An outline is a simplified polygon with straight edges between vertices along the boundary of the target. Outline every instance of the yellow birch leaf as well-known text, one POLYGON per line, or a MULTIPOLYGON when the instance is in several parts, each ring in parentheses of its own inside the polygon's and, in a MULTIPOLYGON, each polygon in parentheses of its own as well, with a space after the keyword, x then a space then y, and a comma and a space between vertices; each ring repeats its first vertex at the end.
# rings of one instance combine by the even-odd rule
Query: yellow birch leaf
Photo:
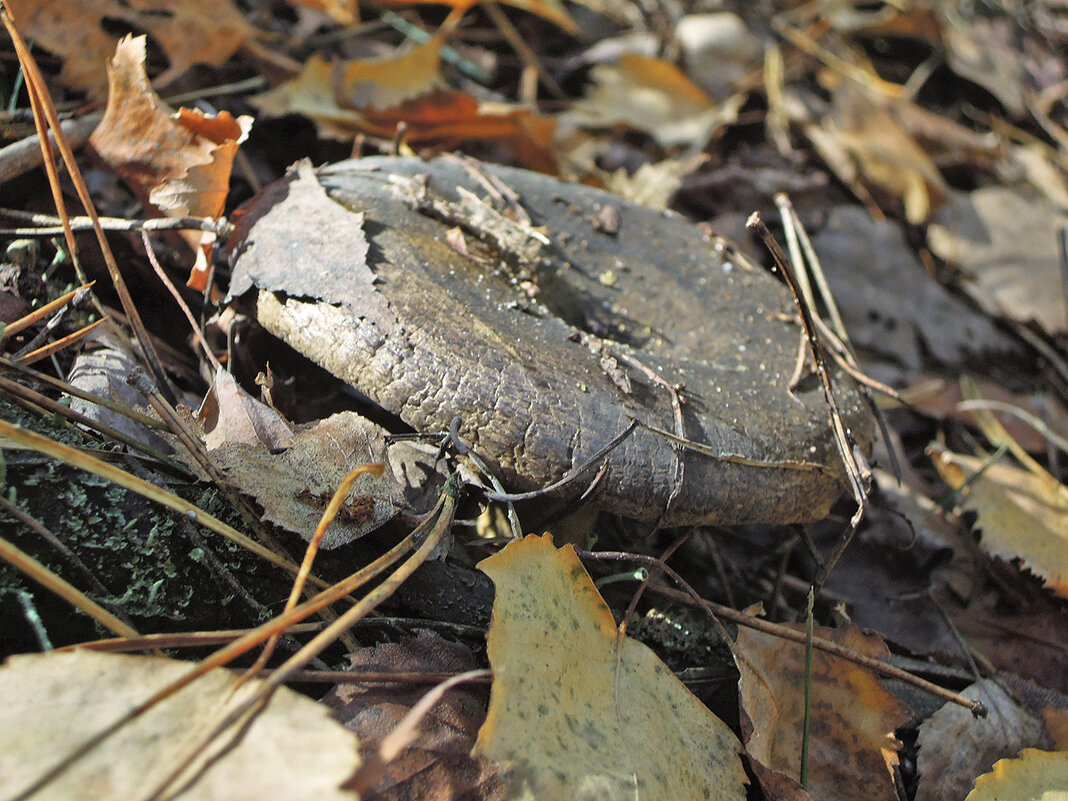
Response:
POLYGON ((995 764, 992 771, 976 779, 974 788, 964 801, 1068 801, 1068 751, 1048 752, 1035 749, 1024 749, 1018 759, 1002 759, 995 764))
POLYGON ((937 446, 930 446, 929 452, 944 481, 954 489, 962 490, 963 506, 976 512, 982 533, 980 544, 989 554, 1006 560, 1019 559, 1022 565, 1044 579, 1048 587, 1062 597, 1068 597, 1068 489, 1047 474, 1041 475, 1004 463, 995 463, 976 476, 985 461, 977 458, 954 453, 937 446))
POLYGON ((570 801, 574 799, 733 799, 744 800, 746 779, 739 754, 741 745, 730 729, 685 688, 647 646, 618 634, 612 615, 571 546, 556 550, 549 534, 516 540, 478 566, 492 578, 497 590, 487 648, 494 675, 488 716, 479 733, 476 753, 508 765, 516 788, 511 798, 536 798, 540 801, 570 801))

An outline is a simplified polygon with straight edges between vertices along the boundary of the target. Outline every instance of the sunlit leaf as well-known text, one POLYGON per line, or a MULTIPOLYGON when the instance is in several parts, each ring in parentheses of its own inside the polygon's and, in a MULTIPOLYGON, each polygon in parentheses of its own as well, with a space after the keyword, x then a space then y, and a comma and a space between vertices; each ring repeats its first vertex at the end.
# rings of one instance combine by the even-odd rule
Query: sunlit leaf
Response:
POLYGON ((548 534, 514 541, 478 566, 494 580, 496 597, 487 647, 494 674, 489 713, 479 735, 477 752, 509 765, 523 791, 542 801, 582 798, 745 799, 745 775, 738 755, 740 746, 733 733, 684 687, 646 646, 617 633, 612 615, 570 546, 557 550, 548 534))
POLYGON ((1019 558, 1024 566, 1044 579, 1048 587, 1063 597, 1068 597, 1068 489, 1047 473, 1042 475, 1001 462, 988 465, 981 459, 951 452, 933 445, 928 452, 946 483, 963 493, 962 505, 978 514, 977 525, 982 531, 980 544, 988 553, 1009 561, 1019 558))
POLYGON ((105 66, 115 50, 117 36, 108 31, 117 23, 133 31, 145 31, 158 42, 170 60, 170 68, 156 80, 160 87, 196 64, 222 65, 254 32, 230 0, 13 0, 5 4, 10 8, 23 35, 65 60, 59 78, 68 86, 88 90, 93 97, 103 97, 107 86, 105 66))
MULTIPOLYGON (((154 92, 145 73, 145 37, 127 37, 120 41, 108 66, 109 86, 108 106, 103 119, 90 139, 93 148, 130 186, 136 194, 168 216, 220 217, 224 211, 233 161, 240 143, 246 138, 253 121, 248 117, 233 118, 226 110, 211 117, 198 110, 182 109, 175 114, 154 92)), ((196 254, 193 285, 203 289, 207 266, 207 258, 216 236, 210 232, 190 231, 182 234, 196 254)))
POLYGON ((738 109, 736 104, 728 103, 720 106, 702 89, 691 81, 677 66, 665 60, 627 52, 614 64, 597 65, 592 72, 594 83, 583 100, 577 102, 570 116, 579 124, 591 127, 626 126, 649 134, 663 147, 678 145, 703 145, 716 129, 733 121, 738 109))
MULTIPOLYGON (((187 672, 191 664, 167 659, 77 651, 11 657, 0 670, 0 694, 5 700, 0 707, 0 796, 9 799, 137 704, 187 672)), ((171 787, 193 782, 181 798, 200 800, 226 798, 234 801, 307 798, 337 800, 355 797, 336 788, 359 766, 356 738, 329 717, 327 708, 283 687, 238 742, 226 736, 203 751, 171 787)), ((146 797, 227 713, 259 689, 258 679, 238 687, 238 674, 218 668, 146 712, 48 783, 33 799, 72 801, 146 797)))
POLYGON ((1049 752, 1026 748, 1017 759, 1004 759, 995 764, 992 772, 978 778, 965 801, 1064 801, 1068 796, 1068 751, 1049 752))

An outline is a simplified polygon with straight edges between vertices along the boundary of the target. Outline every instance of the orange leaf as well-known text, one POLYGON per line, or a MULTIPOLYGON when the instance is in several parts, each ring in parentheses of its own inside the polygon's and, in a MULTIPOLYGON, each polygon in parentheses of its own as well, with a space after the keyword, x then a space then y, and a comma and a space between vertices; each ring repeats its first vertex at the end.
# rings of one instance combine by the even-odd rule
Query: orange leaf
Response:
MULTIPOLYGON (((894 730, 910 719, 911 711, 880 685, 877 676, 870 670, 817 650, 813 655, 812 684, 812 712, 808 791, 812 798, 863 798, 875 801, 897 799, 892 770, 898 759, 894 730)), ((754 630, 741 629, 733 650, 740 673, 740 687, 746 745, 755 770, 770 798, 802 798, 799 784, 804 708, 804 644, 787 641, 754 630)), ((817 629, 817 635, 872 657, 885 658, 888 652, 881 640, 853 628, 840 631, 817 629)))
POLYGON ((279 116, 290 113, 303 114, 316 122, 321 135, 346 140, 358 132, 391 139, 402 122, 407 128, 404 139, 412 145, 451 148, 468 141, 496 141, 509 148, 529 168, 550 173, 558 172, 554 145, 555 121, 524 108, 502 104, 482 104, 464 92, 444 87, 438 72, 441 41, 437 37, 406 53, 385 59, 361 60, 332 65, 313 55, 296 78, 254 98, 252 102, 265 114, 279 116))
POLYGON ((402 54, 385 58, 349 61, 343 64, 340 72, 337 96, 341 106, 362 110, 391 108, 443 85, 439 72, 440 66, 440 53, 443 42, 441 36, 434 36, 426 42, 402 54))
MULTIPOLYGON (((233 160, 238 146, 251 127, 251 117, 235 119, 226 111, 212 118, 196 110, 184 110, 174 115, 152 89, 144 69, 145 37, 128 37, 121 40, 109 65, 109 97, 105 116, 89 140, 98 155, 122 176, 140 198, 168 216, 219 217, 224 210, 233 160)), ((193 276, 206 276, 207 255, 215 235, 207 232, 191 231, 182 235, 198 255, 193 276)), ((192 284, 202 289, 205 281, 197 280, 192 284)))
MULTIPOLYGON (((556 24, 571 33, 578 33, 580 29, 558 0, 501 0, 503 3, 539 16, 556 24)), ((444 5, 460 11, 464 11, 478 4, 478 0, 386 0, 381 4, 388 7, 399 7, 424 4, 431 4, 444 5)))
POLYGON ((400 122, 407 125, 406 139, 414 144, 429 145, 447 149, 466 141, 498 141, 511 149, 528 168, 553 174, 559 170, 552 143, 556 122, 526 109, 502 104, 481 104, 471 96, 457 90, 443 89, 426 94, 394 108, 380 111, 365 109, 366 126, 361 126, 366 132, 381 136, 391 136, 400 122))
POLYGON ((342 26, 354 25, 359 22, 359 12, 356 0, 288 0, 289 4, 295 8, 308 8, 324 12, 342 26))
POLYGON ((158 42, 170 60, 170 68, 157 79, 157 85, 163 85, 181 74, 194 64, 222 65, 254 32, 230 0, 10 0, 6 3, 24 35, 65 60, 60 79, 67 86, 87 90, 92 97, 102 97, 108 84, 105 66, 115 49, 116 37, 105 30, 104 23, 118 21, 131 30, 144 31, 158 42))

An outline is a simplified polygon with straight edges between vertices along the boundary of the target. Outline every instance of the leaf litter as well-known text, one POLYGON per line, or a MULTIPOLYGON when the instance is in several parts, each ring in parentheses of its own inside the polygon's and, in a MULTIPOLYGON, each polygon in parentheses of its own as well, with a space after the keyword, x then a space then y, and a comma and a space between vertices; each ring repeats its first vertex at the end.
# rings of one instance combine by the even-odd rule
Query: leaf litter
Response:
MULTIPOLYGON (((391 24, 421 23, 436 31, 429 41, 364 30, 339 31, 306 9, 269 54, 257 43, 272 12, 240 17, 228 3, 170 9, 86 3, 75 31, 46 3, 12 3, 17 21, 60 61, 58 81, 103 96, 104 64, 113 54, 111 32, 127 20, 149 34, 148 69, 159 86, 249 67, 270 76, 277 105, 260 115, 268 139, 245 143, 244 100, 223 94, 224 113, 170 119, 149 89, 142 55, 124 50, 134 87, 119 106, 151 106, 168 136, 207 137, 193 147, 148 146, 146 162, 177 179, 169 189, 155 178, 133 189, 174 215, 218 216, 234 206, 226 191, 276 176, 307 149, 291 131, 297 114, 312 120, 322 135, 364 149, 411 154, 414 148, 456 148, 605 186, 656 208, 677 207, 698 218, 733 205, 762 208, 803 163, 823 181, 799 208, 823 248, 851 197, 826 177, 833 172, 864 209, 826 263, 845 272, 837 285, 863 365, 898 387, 914 385, 918 375, 977 370, 986 386, 1005 385, 1016 414, 1012 438, 989 422, 988 389, 955 407, 895 408, 889 422, 907 451, 906 482, 883 511, 876 495, 870 520, 817 610, 827 620, 838 590, 859 618, 876 622, 897 655, 920 655, 919 670, 947 667, 944 681, 961 682, 976 669, 1017 690, 1031 679, 1064 690, 1066 630, 1057 547, 1063 524, 1059 405, 1068 371, 1062 360, 1065 315, 1056 235, 1066 198, 1063 169, 1064 111, 1057 88, 1065 77, 1048 3, 1038 3, 1025 19, 998 5, 977 16, 961 8, 899 5, 781 9, 765 20, 743 6, 723 14, 638 18, 626 4, 592 3, 571 9, 602 41, 586 50, 560 32, 577 28, 555 3, 521 2, 503 23, 461 3, 440 30, 432 14, 409 8, 391 24), (185 160, 219 148, 230 159, 239 146, 252 160, 235 179, 227 161, 194 180, 185 160), (932 61, 897 60, 910 46, 939 56, 938 80, 930 80, 932 61), (280 131, 286 146, 283 164, 260 147, 280 131), (934 464, 918 455, 930 441, 945 442, 934 464), (495 91, 458 77, 479 74, 495 91), (964 494, 936 503, 949 485, 964 494), (938 96, 941 83, 952 86, 952 100, 938 96), (674 25, 678 40, 655 34, 674 25), (918 291, 903 301, 904 284, 918 291)), ((290 452, 256 430, 273 414, 235 386, 222 394, 238 401, 242 433, 220 428, 217 455, 236 448, 232 473, 244 487, 278 472, 260 497, 267 515, 272 501, 306 510, 279 527, 308 536, 339 477, 310 480, 325 461, 342 473, 363 457, 394 464, 392 484, 354 490, 330 531, 336 533, 381 500, 382 515, 353 533, 357 547, 388 517, 412 526, 441 486, 445 452, 481 451, 487 426, 452 427, 449 418, 421 428, 431 441, 407 444, 412 462, 381 451, 387 428, 328 420, 307 457, 281 469, 290 452)), ((704 594, 731 597, 734 606, 763 600, 775 615, 791 615, 813 570, 807 551, 830 547, 818 524, 797 539, 749 526, 733 539, 698 531, 682 552, 704 594)), ((899 758, 908 797, 940 797, 951 776, 931 764, 947 709, 902 730, 921 733, 919 777, 911 773, 912 745, 894 745, 895 715, 887 712, 866 738, 832 747, 844 774, 872 780, 878 793, 888 793, 889 765, 899 758)), ((357 267, 344 277, 378 287, 379 275, 360 271, 381 229, 347 210, 339 216, 306 165, 273 191, 312 189, 308 206, 280 206, 276 252, 308 232, 290 221, 332 213, 338 254, 357 267)), ((624 328, 590 318, 601 344, 584 343, 605 380, 642 392, 644 372, 625 358, 624 328)), ((972 798, 1046 778, 1058 759, 1029 749, 979 780, 972 798)), ((1030 703, 1010 748, 1064 748, 1055 705, 1030 703)), ((800 797, 795 781, 796 742, 769 768, 748 742, 761 797, 800 797)), ((775 657, 783 646, 736 646, 736 655, 760 661, 792 705, 798 696, 797 667, 775 657)), ((255 351, 239 336, 212 355, 277 370, 275 387, 290 379, 280 348, 255 351)), ((499 247, 454 227, 451 252, 485 269, 501 256, 499 247)), ((599 202, 589 209, 598 248, 628 230, 630 211, 606 226, 616 202, 599 202)), ((547 527, 577 540, 621 535, 620 527, 553 521, 547 527)), ((797 719, 777 728, 742 701, 757 740, 795 734, 797 719)), ((285 293, 310 300, 329 291, 314 270, 295 276, 285 293)), ((589 273, 603 291, 628 283, 628 265, 610 262, 589 273)), ((521 315, 538 313, 538 283, 515 273, 521 315)), ((450 559, 472 562, 494 545, 458 535, 450 559)), ((865 692, 843 695, 834 712, 879 706, 868 675, 865 692)), ((995 715, 1024 708, 985 680, 984 696, 995 715)), ((953 775, 953 795, 961 798, 984 765, 967 761, 953 775)), ((836 661, 816 674, 818 686, 865 674, 836 661)), ((198 286, 209 289, 208 241, 190 233, 200 260, 198 286)), ((673 389, 684 423, 695 413, 693 383, 673 389)), ((111 140, 149 142, 140 124, 126 121, 112 131, 111 140)), ((616 582, 603 595, 621 620, 631 599, 616 582)), ((479 200, 509 216, 521 206, 500 204, 487 187, 475 187, 479 200)), ((965 716, 950 724, 981 739, 991 730, 965 716)), ((335 20, 356 21, 353 3, 323 8, 335 20)), ((431 784, 447 793, 449 769, 439 762, 431 784)), ((815 759, 810 793, 831 781, 815 759)), ((812 758, 822 753, 828 733, 817 725, 812 758)), ((590 465, 589 484, 596 491, 606 473, 590 465)), ((730 269, 742 269, 744 255, 728 249, 730 269)), ((496 620, 493 636, 505 636, 508 620, 496 620)), ((649 550, 664 535, 628 546, 649 550)), ((655 338, 666 328, 629 328, 655 338)), ((3 290, 18 302, 21 289, 9 282, 3 290)), ((838 722, 831 733, 848 734, 852 724, 838 722)), ((876 473, 888 495, 892 478, 876 473)), ((235 361, 233 377, 250 384, 235 361)), ((346 291, 330 302, 352 302, 346 291)))

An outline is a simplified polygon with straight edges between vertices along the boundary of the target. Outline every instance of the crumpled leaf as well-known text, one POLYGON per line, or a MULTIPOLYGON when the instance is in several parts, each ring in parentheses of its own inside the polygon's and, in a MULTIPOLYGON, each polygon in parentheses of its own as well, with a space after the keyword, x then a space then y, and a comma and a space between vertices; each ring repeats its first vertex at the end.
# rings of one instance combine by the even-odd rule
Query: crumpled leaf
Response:
POLYGON ((205 397, 198 414, 204 426, 206 447, 211 450, 230 442, 238 442, 253 446, 262 445, 272 452, 289 447, 293 434, 288 424, 276 411, 247 394, 228 371, 221 370, 216 373, 215 380, 205 397))
MULTIPOLYGON (((190 670, 190 663, 154 657, 107 654, 84 651, 13 656, 0 669, 0 742, 0 797, 9 799, 134 706, 190 670)), ((181 797, 195 801, 224 798, 234 801, 289 801, 300 797, 329 801, 355 798, 354 794, 337 789, 358 766, 357 739, 330 718, 327 708, 283 686, 239 741, 225 736, 212 744, 171 787, 178 787, 195 776, 195 782, 181 797), (212 756, 219 759, 206 770, 212 756)), ((146 797, 215 724, 257 690, 261 682, 254 678, 238 688, 239 673, 217 668, 154 707, 88 753, 32 797, 44 801, 86 801, 146 797)))
MULTIPOLYGON (((251 129, 252 119, 246 115, 235 119, 226 110, 211 117, 197 110, 183 109, 174 113, 152 89, 144 68, 146 42, 144 36, 134 37, 127 36, 118 43, 114 57, 108 62, 109 96, 105 116, 89 140, 98 155, 116 171, 142 200, 154 206, 167 216, 220 217, 224 211, 233 161, 238 147, 251 129)), ((212 232, 189 231, 181 233, 197 255, 190 284, 199 289, 205 288, 210 250, 216 238, 212 232)))
POLYGON ((745 799, 745 776, 738 754, 741 747, 733 733, 679 682, 645 644, 618 635, 612 615, 570 546, 557 550, 548 534, 510 542, 502 551, 478 564, 493 580, 497 591, 487 648, 494 675, 489 712, 479 735, 476 752, 508 765, 524 796, 546 801, 562 801, 576 798, 745 799))
POLYGON ((920 776, 915 801, 937 801, 964 796, 978 775, 989 770, 998 759, 1018 753, 1022 748, 1048 745, 1041 721, 1015 700, 994 679, 982 679, 961 692, 966 698, 982 701, 989 713, 986 718, 976 719, 969 710, 948 702, 919 726, 917 770, 920 776))
POLYGON ((983 530, 979 545, 989 553, 1009 561, 1019 558, 1023 566, 1044 579, 1048 587, 1062 597, 1068 597, 1068 489, 1047 473, 1039 474, 1000 462, 987 466, 980 475, 976 475, 985 464, 984 460, 952 452, 933 444, 927 450, 945 482, 953 488, 963 491, 963 506, 978 512, 977 526, 983 530))
POLYGON ((1004 759, 995 764, 992 772, 978 778, 972 791, 964 801, 1059 801, 1068 796, 1068 751, 1048 752, 1026 748, 1017 759, 1004 759))
MULTIPOLYGON (((362 800, 427 801, 503 799, 504 786, 494 766, 486 759, 470 755, 480 725, 485 715, 485 689, 467 684, 453 688, 433 706, 418 727, 418 738, 401 755, 386 765, 384 775, 361 795, 362 800)), ((322 701, 334 709, 334 717, 359 736, 364 757, 374 750, 428 690, 431 684, 399 683, 339 683, 322 701)), ((468 648, 428 631, 420 631, 416 637, 362 649, 349 655, 349 671, 415 674, 458 673, 476 668, 475 658, 468 648)))
MULTIPOLYGON (((294 434, 288 449, 281 453, 271 453, 263 444, 251 445, 239 442, 224 442, 211 452, 211 460, 224 471, 226 478, 234 487, 256 499, 263 506, 266 519, 306 539, 311 537, 333 493, 351 469, 361 464, 388 461, 384 439, 385 431, 359 415, 343 411, 294 434)), ((378 528, 407 507, 403 486, 387 471, 380 476, 367 474, 358 478, 334 522, 326 532, 320 548, 332 549, 348 543, 378 528)))
POLYGON ((1068 332, 1068 302, 1060 288, 1063 282, 1057 243, 1057 231, 1068 224, 1068 212, 1058 210, 1037 192, 1025 186, 990 186, 968 193, 954 192, 949 204, 935 216, 928 231, 928 242, 933 253, 959 267, 965 278, 963 289, 987 312, 1026 323, 1034 319, 1050 335, 1068 332))
POLYGON ((735 97, 721 106, 673 64, 665 60, 633 53, 624 53, 615 64, 601 64, 592 69, 594 84, 588 91, 585 98, 577 102, 567 116, 577 124, 589 127, 610 127, 622 125, 650 134, 661 147, 688 145, 700 150, 717 129, 734 121, 741 102, 735 97))
POLYGON ((119 20, 133 30, 146 32, 160 44, 170 61, 170 68, 156 79, 156 86, 166 85, 195 64, 222 65, 253 35, 253 30, 230 0, 13 0, 7 3, 23 36, 65 59, 59 80, 70 87, 87 90, 92 98, 103 98, 108 84, 105 66, 115 49, 116 37, 104 29, 119 20))
MULTIPOLYGON (((859 798, 890 801, 897 800, 892 767, 897 764, 900 745, 893 732, 911 718, 911 710, 884 688, 871 670, 818 650, 813 653, 812 680, 812 720, 809 753, 808 793, 815 799, 859 798)), ((740 673, 740 692, 746 745, 752 765, 770 799, 797 798, 799 783, 804 707, 804 645, 753 630, 741 628, 733 649, 740 673)), ((833 630, 816 628, 817 635, 869 656, 885 659, 889 652, 879 637, 865 635, 856 628, 833 630)))

